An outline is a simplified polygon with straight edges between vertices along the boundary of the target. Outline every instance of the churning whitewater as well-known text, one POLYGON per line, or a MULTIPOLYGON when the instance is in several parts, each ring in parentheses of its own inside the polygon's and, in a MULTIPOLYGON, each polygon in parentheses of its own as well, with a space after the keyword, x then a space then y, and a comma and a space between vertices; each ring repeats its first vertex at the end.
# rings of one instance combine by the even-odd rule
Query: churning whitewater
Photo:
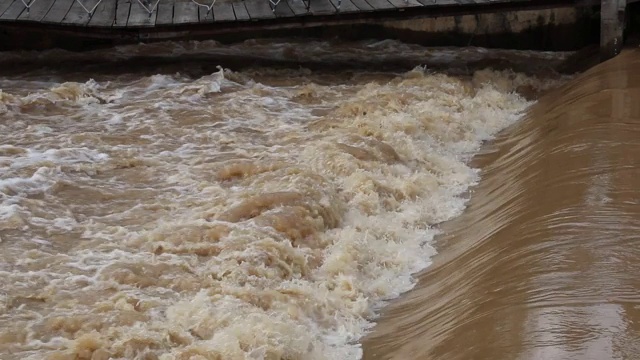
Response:
MULTIPOLYGON (((413 287, 412 274, 428 266, 435 250, 431 247, 437 224, 462 213, 468 188, 478 181, 479 173, 466 164, 496 132, 517 121, 530 102, 514 91, 522 86, 541 90, 557 83, 507 71, 483 70, 458 78, 419 67, 404 73, 364 71, 319 71, 256 67, 235 71, 226 68, 204 74, 187 73, 176 64, 152 74, 122 70, 92 75, 96 67, 84 64, 86 68, 65 72, 42 68, 0 78, 0 353, 5 360, 76 359, 359 359, 362 354, 358 340, 367 332, 383 302, 413 287)), ((361 57, 361 47, 352 51, 361 57)))

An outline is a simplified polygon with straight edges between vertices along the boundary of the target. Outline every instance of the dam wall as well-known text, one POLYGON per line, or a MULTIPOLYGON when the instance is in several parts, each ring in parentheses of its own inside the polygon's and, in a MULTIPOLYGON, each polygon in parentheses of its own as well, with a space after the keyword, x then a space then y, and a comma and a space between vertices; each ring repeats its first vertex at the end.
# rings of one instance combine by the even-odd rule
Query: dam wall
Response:
MULTIPOLYGON (((235 31, 214 36, 191 34, 173 40, 200 40, 211 39, 225 43, 237 42, 253 38, 280 38, 303 37, 330 39, 338 38, 349 40, 376 39, 393 39, 428 46, 473 46, 495 48, 565 51, 576 50, 599 41, 600 28, 599 9, 591 7, 560 7, 548 9, 512 11, 404 20, 369 20, 345 24, 289 29, 278 29, 259 31, 235 31)), ((34 28, 0 26, 0 50, 13 50, 17 49, 36 50, 52 48, 62 48, 70 50, 85 50, 139 42, 140 39, 105 38, 101 39, 84 38, 76 33, 52 32, 34 28)), ((152 42, 148 39, 143 41, 152 42)))
POLYGON ((565 8, 517 11, 500 13, 480 14, 417 20, 386 22, 381 25, 389 36, 401 38, 406 41, 417 42, 426 45, 444 46, 448 45, 461 46, 472 46, 523 49, 550 50, 576 50, 592 43, 597 42, 599 34, 599 13, 590 8, 578 8, 569 7, 565 8))

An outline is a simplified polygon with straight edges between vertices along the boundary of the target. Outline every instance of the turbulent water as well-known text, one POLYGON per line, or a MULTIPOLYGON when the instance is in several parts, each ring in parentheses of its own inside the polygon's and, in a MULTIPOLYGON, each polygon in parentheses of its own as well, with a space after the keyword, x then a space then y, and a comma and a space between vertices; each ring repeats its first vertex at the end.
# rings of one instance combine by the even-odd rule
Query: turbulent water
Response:
POLYGON ((640 224, 640 50, 626 49, 620 56, 597 66, 543 97, 529 109, 525 118, 500 136, 477 164, 483 165, 482 179, 469 204, 468 211, 445 226, 446 235, 438 242, 440 253, 413 291, 391 306, 374 333, 365 342, 365 359, 629 359, 640 359, 640 249, 638 245, 640 224))
POLYGON ((81 54, 58 52, 0 54, 0 139, 0 354, 2 359, 356 359, 363 356, 359 340, 369 331, 382 304, 415 286, 411 275, 431 264, 436 225, 460 214, 465 207, 467 190, 479 180, 479 172, 467 164, 485 141, 518 120, 531 102, 514 90, 543 91, 564 80, 486 69, 455 75, 431 71, 427 60, 462 64, 493 58, 527 59, 531 65, 561 61, 566 54, 490 51, 479 49, 425 49, 393 42, 346 44, 291 42, 250 42, 229 47, 211 43, 145 45, 81 54), (279 58, 285 62, 314 61, 314 69, 255 65, 261 57, 279 58), (414 68, 400 71, 371 69, 372 59, 380 59, 379 69, 399 59, 414 68), (364 69, 343 69, 335 63, 355 63, 366 57, 364 69))

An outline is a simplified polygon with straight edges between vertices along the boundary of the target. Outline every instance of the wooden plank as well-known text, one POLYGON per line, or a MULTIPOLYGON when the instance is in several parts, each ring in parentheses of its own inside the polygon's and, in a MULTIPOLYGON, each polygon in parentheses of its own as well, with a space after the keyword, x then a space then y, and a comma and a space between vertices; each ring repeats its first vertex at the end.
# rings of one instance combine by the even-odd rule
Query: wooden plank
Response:
MULTIPOLYGON (((435 5, 439 6, 443 6, 460 5, 456 0, 438 0, 436 1, 431 1, 431 5, 435 4, 435 5)), ((426 6, 423 1, 419 0, 422 3, 426 6)), ((427 1, 429 0, 424 0, 427 1)))
POLYGON ((174 2, 165 0, 159 3, 157 11, 156 25, 169 25, 173 23, 174 2))
POLYGON ((0 1, 0 16, 15 2, 20 0, 11 1, 13 0, 3 0, 5 1, 0 1))
POLYGON ((395 9, 395 5, 394 7, 389 1, 385 0, 366 0, 369 5, 375 10, 395 9))
POLYGON ((236 19, 233 6, 231 3, 222 3, 214 5, 212 10, 215 22, 235 21, 236 19))
POLYGON ((418 1, 425 6, 432 6, 430 7, 437 6, 450 6, 454 5, 456 6, 461 5, 455 0, 416 0, 418 1))
POLYGON ((125 27, 127 24, 131 6, 130 0, 117 0, 116 7, 116 17, 114 21, 113 27, 125 27))
POLYGON ((330 0, 311 0, 310 12, 314 15, 321 15, 334 14, 337 12, 336 7, 334 7, 330 0))
POLYGON ((279 18, 294 17, 295 15, 294 13, 289 6, 286 0, 281 0, 279 4, 275 7, 275 16, 279 18))
POLYGON ((73 4, 75 0, 56 0, 53 5, 49 11, 42 20, 42 22, 49 23, 54 23, 58 24, 62 21, 73 4))
POLYGON ((246 8, 251 20, 264 19, 272 19, 276 17, 272 10, 267 0, 246 0, 245 3, 246 8))
POLYGON ((199 21, 199 16, 198 7, 194 2, 188 1, 190 2, 176 2, 174 5, 174 13, 173 24, 198 23, 199 21))
POLYGON ((310 14, 302 0, 286 0, 288 5, 296 16, 304 15, 308 15, 310 14))
POLYGON ((350 0, 342 0, 340 5, 338 4, 338 0, 331 0, 333 4, 338 10, 341 13, 359 12, 361 10, 350 0))
POLYGON ((88 26, 103 27, 110 27, 113 25, 116 15, 116 1, 103 0, 96 8, 93 15, 89 21, 88 26))
MULTIPOLYGON (((154 26, 156 22, 157 10, 150 13, 136 0, 132 0, 129 15, 127 22, 127 27, 145 27, 154 26)), ((151 4, 148 5, 149 10, 150 8, 155 5, 155 0, 150 0, 151 4)))
POLYGON ((19 1, 14 1, 9 7, 9 8, 4 11, 0 17, 0 19, 5 20, 15 20, 23 13, 21 12, 26 12, 26 8, 22 2, 18 0, 19 1))
MULTIPOLYGON (((354 5, 361 11, 372 11, 373 9, 373 7, 372 6, 368 4, 366 0, 351 0, 354 5)), ((427 1, 431 1, 433 0, 429 0, 427 1)))
MULTIPOLYGON (((198 6, 199 10, 199 22, 202 23, 209 23, 214 21, 214 8, 212 7, 210 12, 207 7, 203 6, 198 6)), ((234 12, 230 4, 229 6, 231 7, 231 11, 234 12)), ((235 17, 234 15, 234 19, 235 21, 235 17)))
POLYGON ((250 20, 250 17, 247 11, 243 0, 240 2, 234 2, 233 5, 234 13, 237 20, 242 21, 250 20))
POLYGON ((414 7, 419 6, 417 7, 422 7, 423 5, 416 0, 388 0, 389 2, 397 8, 405 8, 414 7))
MULTIPOLYGON (((75 0, 73 4, 61 22, 62 24, 73 25, 79 25, 83 26, 87 24, 91 15, 81 6, 82 5, 75 0)), ((87 8, 90 10, 92 8, 87 8)))
POLYGON ((21 15, 19 16, 19 20, 40 22, 44 16, 45 16, 52 6, 55 0, 38 0, 30 7, 29 11, 23 11, 21 15))

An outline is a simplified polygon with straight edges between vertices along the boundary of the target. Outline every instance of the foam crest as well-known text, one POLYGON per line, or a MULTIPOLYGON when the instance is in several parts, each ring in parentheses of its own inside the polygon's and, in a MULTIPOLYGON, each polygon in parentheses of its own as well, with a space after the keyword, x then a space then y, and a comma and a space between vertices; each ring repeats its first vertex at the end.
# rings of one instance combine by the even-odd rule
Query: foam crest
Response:
MULTIPOLYGON (((0 164, 12 174, 0 178, 0 225, 2 257, 0 288, 7 289, 0 312, 0 350, 24 359, 350 359, 362 356, 358 340, 369 330, 380 306, 415 285, 412 274, 428 266, 435 251, 431 246, 437 224, 458 215, 466 204, 465 191, 478 180, 478 172, 465 164, 484 142, 513 122, 530 103, 514 92, 521 85, 545 87, 548 82, 509 72, 483 71, 470 78, 456 78, 418 68, 401 75, 362 73, 331 82, 325 75, 307 70, 257 69, 238 73, 220 68, 211 74, 192 78, 179 74, 115 78, 102 82, 62 83, 16 101, 46 97, 51 101, 45 121, 40 108, 21 107, 30 125, 11 124, 8 143, 0 147, 0 164)), ((370 45, 376 49, 396 48, 394 42, 370 45)), ((184 52, 196 44, 182 44, 184 52)))

